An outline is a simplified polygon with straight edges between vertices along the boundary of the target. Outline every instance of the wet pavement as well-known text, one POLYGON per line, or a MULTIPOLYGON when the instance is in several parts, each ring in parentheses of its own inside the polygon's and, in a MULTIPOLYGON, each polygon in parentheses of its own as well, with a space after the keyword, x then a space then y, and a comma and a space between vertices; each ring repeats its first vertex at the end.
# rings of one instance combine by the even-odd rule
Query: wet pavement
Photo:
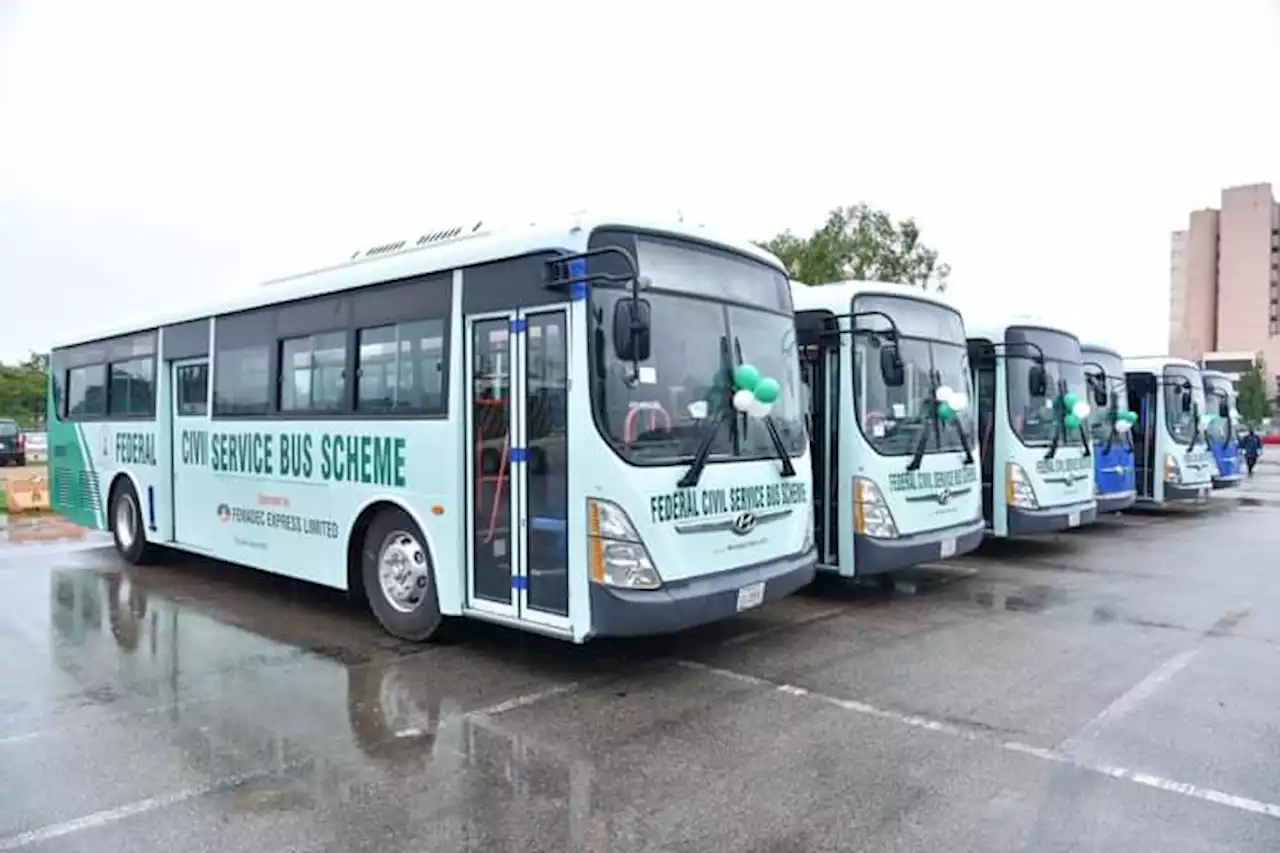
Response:
POLYGON ((742 619, 674 638, 575 647, 482 625, 466 625, 449 645, 417 646, 393 640, 339 595, 224 565, 196 560, 135 570, 118 563, 104 538, 46 520, 7 522, 0 537, 0 851, 614 851, 1130 851, 1276 851, 1280 846, 1280 466, 1245 488, 1195 509, 1118 516, 1060 537, 998 545, 913 576, 900 592, 851 591, 828 583, 742 619))

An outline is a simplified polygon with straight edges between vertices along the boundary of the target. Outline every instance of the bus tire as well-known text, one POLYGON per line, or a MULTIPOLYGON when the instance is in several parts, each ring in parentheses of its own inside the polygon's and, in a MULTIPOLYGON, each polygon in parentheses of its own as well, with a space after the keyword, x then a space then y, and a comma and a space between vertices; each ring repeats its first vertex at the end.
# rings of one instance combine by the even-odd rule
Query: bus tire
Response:
POLYGON ((138 497, 132 483, 126 478, 120 478, 112 488, 108 508, 108 526, 112 533, 117 553, 127 562, 134 565, 145 564, 153 555, 155 550, 147 541, 138 497))
POLYGON ((361 549, 361 576, 366 597, 375 616, 389 634, 408 641, 425 642, 437 634, 443 621, 438 603, 433 564, 423 535, 417 523, 404 511, 394 506, 379 511, 367 527, 361 549))

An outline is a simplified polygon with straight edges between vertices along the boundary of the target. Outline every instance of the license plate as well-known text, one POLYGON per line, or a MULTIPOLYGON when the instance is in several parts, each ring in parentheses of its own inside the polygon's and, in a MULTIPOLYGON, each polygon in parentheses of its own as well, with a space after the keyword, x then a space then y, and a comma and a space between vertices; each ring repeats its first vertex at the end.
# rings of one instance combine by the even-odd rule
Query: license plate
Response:
POLYGON ((1068 519, 1068 527, 1074 528, 1080 525, 1080 513, 1077 511, 1069 514, 1068 519))
POLYGON ((954 538, 943 540, 940 544, 940 558, 944 559, 952 557, 956 554, 957 546, 957 540, 954 538))
POLYGON ((739 612, 757 607, 763 602, 765 590, 765 582, 757 582, 739 589, 737 599, 737 609, 739 612))

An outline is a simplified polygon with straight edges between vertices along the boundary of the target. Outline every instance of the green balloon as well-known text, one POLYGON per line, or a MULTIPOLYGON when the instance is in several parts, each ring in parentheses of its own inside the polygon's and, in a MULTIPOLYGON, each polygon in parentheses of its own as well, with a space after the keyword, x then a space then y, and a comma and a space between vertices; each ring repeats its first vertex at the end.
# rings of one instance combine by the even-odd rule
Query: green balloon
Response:
POLYGON ((736 388, 742 390, 754 390, 761 377, 758 369, 753 365, 745 363, 737 366, 734 370, 733 375, 734 383, 736 388))
POLYGON ((1077 429, 1080 425, 1080 419, 1072 412, 1070 412, 1064 416, 1064 424, 1069 429, 1077 429))
POLYGON ((1138 417, 1137 413, 1131 410, 1127 410, 1121 413, 1122 418, 1132 424, 1136 423, 1138 421, 1138 417))
POLYGON ((778 399, 781 389, 778 381, 770 377, 762 377, 755 382, 753 392, 756 399, 763 403, 773 403, 778 399))
POLYGON ((940 401, 937 405, 937 415, 939 419, 944 422, 950 421, 954 416, 955 413, 953 408, 948 402, 940 401))
POLYGON ((1069 411, 1074 408, 1079 399, 1077 395, 1073 392, 1068 392, 1063 395, 1063 403, 1066 409, 1069 411))

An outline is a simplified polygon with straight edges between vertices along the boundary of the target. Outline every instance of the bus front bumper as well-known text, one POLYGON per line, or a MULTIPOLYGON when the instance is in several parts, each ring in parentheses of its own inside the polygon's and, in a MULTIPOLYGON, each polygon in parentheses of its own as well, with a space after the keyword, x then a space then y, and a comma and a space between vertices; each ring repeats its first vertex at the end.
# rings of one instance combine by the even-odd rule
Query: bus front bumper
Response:
POLYGON ((1012 507, 1007 510, 1008 536, 1025 536, 1058 532, 1092 523, 1097 517, 1097 504, 1093 501, 1089 502, 1035 509, 1028 509, 1012 507))
POLYGON ((1242 478, 1241 474, 1234 474, 1232 475, 1215 477, 1212 481, 1212 486, 1214 490, 1237 487, 1241 482, 1242 478))
POLYGON ((1132 506, 1136 501, 1136 490, 1128 491, 1096 495, 1097 515, 1119 512, 1132 506))
POLYGON ((871 538, 861 534, 854 534, 854 576, 861 576, 882 574, 908 568, 919 564, 968 553, 976 549, 983 540, 985 532, 985 521, 979 517, 970 524, 892 539, 871 538), (954 550, 944 556, 942 549, 944 543, 954 542, 954 550))
POLYGON ((1174 484, 1166 482, 1164 486, 1164 500, 1170 502, 1194 502, 1206 498, 1215 486, 1210 482, 1205 482, 1194 484, 1174 484))
POLYGON ((668 583, 656 590, 619 589, 590 583, 591 637, 626 637, 673 633, 735 616, 742 612, 738 610, 739 591, 755 583, 765 583, 762 604, 782 599, 813 581, 818 552, 814 548, 809 551, 712 575, 668 583))

